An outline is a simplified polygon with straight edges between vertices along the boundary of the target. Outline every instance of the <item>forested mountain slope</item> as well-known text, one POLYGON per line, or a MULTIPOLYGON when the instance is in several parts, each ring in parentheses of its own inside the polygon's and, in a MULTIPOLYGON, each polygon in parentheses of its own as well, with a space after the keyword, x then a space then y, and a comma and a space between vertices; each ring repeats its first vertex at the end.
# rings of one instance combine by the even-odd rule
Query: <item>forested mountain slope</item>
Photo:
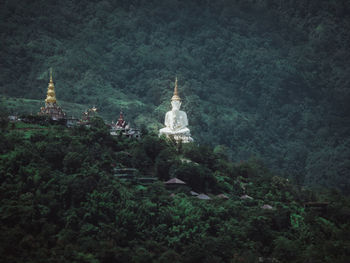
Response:
POLYGON ((175 75, 179 78, 180 96, 184 99, 183 106, 189 117, 191 131, 196 141, 227 145, 234 160, 246 159, 253 155, 263 160, 268 166, 294 177, 300 182, 321 184, 340 187, 343 191, 349 191, 350 151, 349 129, 350 125, 349 113, 350 37, 349 1, 296 1, 292 0, 228 1, 67 1, 19 1, 7 0, 0 3, 0 30, 1 38, 0 61, 0 92, 7 96, 31 99, 44 99, 46 91, 49 67, 53 67, 58 100, 88 105, 95 104, 101 111, 102 116, 109 120, 116 119, 120 109, 124 110, 129 120, 138 126, 145 125, 154 129, 160 128, 165 113, 168 109, 175 75))
POLYGON ((347 263, 349 258, 350 214, 350 199, 336 191, 315 191, 295 185, 289 180, 275 175, 257 160, 235 163, 228 161, 226 151, 193 144, 178 145, 155 135, 144 135, 142 139, 135 141, 122 136, 112 137, 102 119, 92 119, 90 128, 79 126, 68 129, 58 125, 40 125, 21 123, 7 123, 0 119, 0 237, 0 262, 56 262, 60 263, 71 262, 94 263, 125 262, 163 263, 188 262, 220 263, 295 262, 347 263), (163 183, 171 177, 176 177, 186 182, 186 188, 167 188, 163 183), (120 170, 132 167, 137 170, 133 177, 120 177, 120 170), (209 195, 210 200, 202 200, 190 193, 190 190, 209 195), (144 183, 140 180, 146 176, 154 179, 152 183, 144 183))

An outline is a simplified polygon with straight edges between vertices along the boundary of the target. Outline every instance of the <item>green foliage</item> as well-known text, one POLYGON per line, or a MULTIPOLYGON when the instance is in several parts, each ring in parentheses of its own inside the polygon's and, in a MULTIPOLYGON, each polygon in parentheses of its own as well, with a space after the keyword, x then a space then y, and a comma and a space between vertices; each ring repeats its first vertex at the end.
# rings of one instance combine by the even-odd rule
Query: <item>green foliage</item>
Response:
POLYGON ((164 180, 168 180, 170 177, 170 170, 172 166, 176 167, 176 166, 180 165, 179 160, 177 160, 175 151, 171 148, 167 148, 159 152, 155 161, 156 176, 161 179, 164 180))
POLYGON ((302 262, 306 259, 325 262, 347 262, 350 229, 348 218, 350 207, 349 198, 335 191, 321 193, 302 190, 285 179, 271 174, 259 160, 254 159, 233 165, 219 149, 188 144, 179 149, 170 142, 150 134, 137 142, 123 137, 111 138, 100 119, 95 119, 90 128, 78 127, 67 129, 51 125, 35 131, 28 139, 26 134, 9 128, 0 133, 0 144, 6 147, 0 152, 0 197, 2 201, 0 208, 0 261, 9 262, 128 262, 256 262, 260 256, 267 260, 273 258, 282 262, 302 262), (139 176, 155 176, 159 179, 152 184, 143 185, 132 181, 123 181, 115 177, 112 167, 139 168, 139 176), (212 200, 200 200, 186 192, 166 189, 163 182, 173 175, 185 181, 192 190, 207 193, 212 200), (331 202, 327 210, 314 210, 303 207, 303 202, 325 200, 331 202), (224 192, 230 200, 216 198, 215 194, 224 192), (243 193, 253 196, 253 200, 239 199, 243 193), (273 210, 265 210, 260 207, 268 202, 273 210))
POLYGON ((350 198, 334 190, 311 190, 301 185, 323 185, 349 192, 350 151, 349 128, 349 31, 349 1, 239 0, 193 1, 178 0, 152 1, 49 1, 35 0, 25 5, 13 0, 1 1, 0 15, 1 49, 0 94, 0 262, 256 262, 261 258, 266 262, 348 262, 350 242, 350 198), (38 112, 46 92, 49 67, 53 67, 57 98, 63 109, 77 118, 87 106, 95 105, 106 120, 116 120, 121 109, 125 112, 125 118, 143 130, 144 138, 138 142, 122 137, 112 138, 100 117, 92 119, 90 128, 79 126, 69 129, 48 123, 46 119, 28 114, 38 112), (162 125, 165 112, 169 110, 175 74, 179 79, 179 90, 196 144, 177 145, 154 134, 162 125), (162 182, 175 176, 185 181, 192 190, 208 194, 212 200, 200 200, 186 192, 167 190, 162 182), (139 184, 135 181, 123 181, 114 176, 113 168, 137 168, 139 176, 157 178, 154 184, 139 184), (329 201, 327 209, 304 208, 304 202, 329 201), (25 114, 25 123, 8 123, 7 114, 25 114), (219 193, 226 193, 228 200, 215 197, 219 193), (254 199, 240 199, 243 194, 249 195, 254 199), (261 209, 264 204, 272 205, 272 209, 261 209))
POLYGON ((2 130, 6 129, 9 123, 8 116, 8 114, 0 108, 0 130, 2 130))
POLYGON ((48 68, 53 67, 57 98, 61 106, 68 114, 77 117, 88 107, 95 105, 103 117, 109 121, 116 120, 121 109, 133 126, 146 127, 151 131, 157 131, 162 125, 165 112, 169 109, 174 77, 178 75, 180 96, 184 99, 183 106, 189 117, 191 130, 196 142, 228 146, 227 155, 235 161, 246 160, 253 156, 263 159, 267 166, 301 183, 331 185, 348 193, 350 184, 346 175, 350 170, 348 161, 349 151, 349 114, 350 108, 349 75, 350 71, 348 42, 350 29, 348 1, 246 0, 187 1, 183 0, 149 1, 82 1, 78 3, 66 0, 60 2, 36 0, 25 5, 9 0, 3 0, 0 13, 0 29, 2 33, 1 59, 4 66, 0 74, 1 105, 10 113, 36 113, 43 104, 48 80, 48 68), (54 10, 49 16, 46 10, 54 10))
POLYGON ((215 179, 211 173, 209 169, 204 166, 200 165, 196 163, 191 162, 189 163, 184 163, 174 169, 173 174, 172 172, 173 177, 176 177, 188 183, 195 191, 206 192, 210 191, 215 189, 215 179))

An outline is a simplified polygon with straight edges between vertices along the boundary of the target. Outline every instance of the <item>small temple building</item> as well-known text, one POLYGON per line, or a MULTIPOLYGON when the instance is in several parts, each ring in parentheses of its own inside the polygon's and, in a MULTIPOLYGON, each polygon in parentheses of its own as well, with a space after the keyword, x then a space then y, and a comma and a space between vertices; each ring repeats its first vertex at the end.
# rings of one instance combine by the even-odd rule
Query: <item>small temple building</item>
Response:
POLYGON ((171 189, 181 186, 185 186, 186 184, 185 182, 177 178, 173 178, 169 180, 164 183, 167 188, 171 189))
POLYGON ((66 114, 62 109, 57 103, 55 92, 55 88, 52 76, 52 69, 50 69, 50 81, 48 85, 47 96, 45 100, 45 107, 41 107, 40 111, 37 115, 43 116, 47 116, 54 120, 66 119, 66 114))
POLYGON ((110 133, 112 136, 116 136, 121 135, 126 137, 131 138, 139 139, 141 136, 141 132, 137 129, 131 128, 129 124, 128 125, 124 118, 123 112, 121 111, 118 119, 116 123, 112 122, 113 123, 109 126, 111 127, 110 133))
POLYGON ((190 187, 187 184, 187 183, 177 178, 171 178, 171 179, 165 182, 164 183, 164 187, 165 185, 166 189, 178 192, 183 192, 188 193, 190 191, 190 187))
POLYGON ((94 105, 93 107, 89 109, 82 113, 82 116, 79 124, 84 125, 86 125, 90 123, 91 118, 96 117, 96 115, 98 110, 94 105))
POLYGON ((174 93, 171 102, 172 109, 166 113, 165 117, 165 121, 164 123, 166 127, 159 130, 159 136, 165 135, 168 138, 173 138, 176 142, 180 142, 184 143, 193 142, 193 140, 191 137, 190 131, 188 127, 188 120, 186 112, 180 110, 181 104, 181 99, 179 96, 178 92, 177 77, 175 81, 174 93))
POLYGON ((199 194, 197 197, 198 199, 205 200, 211 200, 211 199, 208 195, 201 193, 203 194, 199 194))
POLYGON ((127 125, 126 121, 124 119, 123 112, 120 112, 120 115, 118 119, 116 125, 115 123, 115 128, 118 130, 125 129, 127 125))

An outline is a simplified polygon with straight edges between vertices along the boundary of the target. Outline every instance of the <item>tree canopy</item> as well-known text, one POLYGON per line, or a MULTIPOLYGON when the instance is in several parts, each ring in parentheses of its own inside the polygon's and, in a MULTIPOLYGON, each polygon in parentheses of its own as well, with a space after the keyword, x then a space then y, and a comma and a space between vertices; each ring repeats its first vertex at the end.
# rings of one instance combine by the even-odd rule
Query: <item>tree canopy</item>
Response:
POLYGON ((72 114, 76 115, 88 106, 95 105, 99 108, 101 115, 108 120, 116 120, 121 109, 133 124, 155 130, 161 127, 165 113, 168 109, 175 75, 179 78, 180 96, 184 99, 183 107, 188 113, 191 131, 196 140, 213 145, 222 144, 228 146, 230 158, 236 161, 248 159, 253 156, 262 158, 269 167, 293 178, 303 173, 303 183, 337 186, 344 191, 349 191, 349 119, 350 105, 349 77, 350 71, 349 59, 350 5, 346 0, 337 1, 253 0, 245 1, 207 0, 189 1, 180 0, 154 1, 62 1, 58 2, 38 0, 20 3, 12 0, 3 0, 0 9, 0 29, 2 42, 0 53, 2 69, 0 73, 0 94, 5 95, 1 102, 8 105, 10 113, 38 111, 45 95, 48 78, 48 68, 53 67, 58 101, 72 114))
POLYGON ((179 146, 150 134, 137 141, 122 137, 111 137, 99 119, 94 119, 90 128, 80 127, 65 129, 56 125, 38 126, 34 129, 20 130, 17 125, 0 130, 0 262, 9 262, 208 262, 255 262, 260 258, 267 262, 303 262, 307 260, 318 262, 347 262, 349 255, 349 223, 350 199, 336 190, 313 190, 295 185, 290 181, 274 174, 266 168, 260 160, 252 159, 246 162, 232 163, 219 151, 208 146, 198 146, 194 144, 179 146), (171 177, 179 177, 187 183, 187 188, 165 188, 164 181, 171 177), (118 174, 126 169, 139 171, 129 180, 122 179, 118 174), (190 189, 210 196, 211 200, 201 200, 191 194, 190 189), (137 180, 146 176, 155 178, 153 183, 143 183, 137 180), (318 203, 326 203, 327 207, 317 207, 318 203))

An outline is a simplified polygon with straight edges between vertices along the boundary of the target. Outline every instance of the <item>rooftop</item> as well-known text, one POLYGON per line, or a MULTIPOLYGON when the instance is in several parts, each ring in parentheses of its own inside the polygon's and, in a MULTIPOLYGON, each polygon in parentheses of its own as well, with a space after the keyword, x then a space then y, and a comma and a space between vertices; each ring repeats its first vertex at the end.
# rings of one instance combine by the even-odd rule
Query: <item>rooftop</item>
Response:
POLYGON ((200 194, 196 197, 199 199, 204 200, 210 200, 211 199, 208 195, 204 194, 200 194))
POLYGON ((173 178, 165 182, 165 184, 179 184, 183 185, 187 184, 183 181, 177 178, 173 178))

